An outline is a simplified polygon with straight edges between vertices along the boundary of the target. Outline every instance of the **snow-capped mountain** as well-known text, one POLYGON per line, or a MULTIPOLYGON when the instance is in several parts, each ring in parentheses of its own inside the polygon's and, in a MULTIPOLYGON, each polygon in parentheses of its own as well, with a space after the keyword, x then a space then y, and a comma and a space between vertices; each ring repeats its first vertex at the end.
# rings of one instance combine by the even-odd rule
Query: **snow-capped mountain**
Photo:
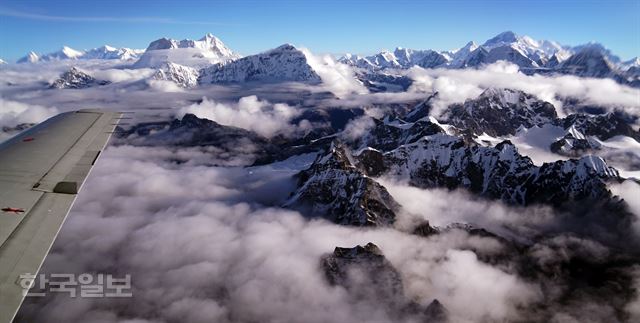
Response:
POLYGON ((621 65, 624 70, 628 70, 632 68, 640 68, 640 57, 636 57, 632 59, 624 62, 621 65))
POLYGON ((575 157, 590 153, 603 148, 603 142, 616 136, 624 136, 640 143, 640 131, 635 130, 619 116, 613 113, 609 113, 602 115, 572 114, 565 118, 556 120, 554 123, 563 128, 566 132, 564 136, 551 144, 550 150, 557 154, 575 157))
POLYGON ((274 49, 255 55, 247 56, 225 64, 221 63, 212 66, 201 70, 199 80, 200 84, 241 82, 252 81, 292 81, 313 83, 317 83, 321 82, 321 78, 311 66, 305 53, 291 44, 286 44, 274 49))
POLYGON ((199 73, 195 68, 193 68, 169 62, 162 64, 152 76, 153 79, 158 80, 162 80, 171 81, 177 84, 182 87, 187 88, 193 87, 197 86, 199 73))
POLYGON ((450 61, 450 57, 432 50, 419 50, 419 51, 408 49, 401 48, 397 48, 394 52, 397 62, 402 66, 411 66, 416 65, 425 68, 433 68, 445 65, 450 61))
POLYGON ((466 142, 461 138, 444 134, 436 134, 431 136, 427 136, 414 143, 401 146, 394 150, 384 153, 370 153, 365 157, 382 160, 381 169, 375 169, 373 175, 385 174, 389 176, 408 179, 412 185, 423 188, 443 187, 451 189, 462 187, 478 194, 510 203, 522 205, 541 203, 556 205, 584 199, 609 199, 612 195, 607 186, 607 181, 616 181, 620 179, 617 171, 611 167, 600 157, 587 156, 577 160, 559 161, 542 165, 541 167, 535 166, 529 158, 519 154, 516 147, 507 140, 493 147, 484 147, 466 142))
POLYGON ((70 70, 62 74, 60 78, 54 81, 50 86, 50 88, 63 89, 79 89, 109 84, 110 82, 102 80, 97 80, 93 77, 86 73, 74 67, 73 66, 70 70))
POLYGON ((521 127, 529 128, 552 122, 557 116, 556 111, 553 105, 521 91, 506 89, 487 88, 478 98, 466 100, 464 104, 453 104, 448 108, 446 120, 451 125, 477 135, 486 134, 493 136, 513 135, 521 127))
POLYGON ((369 177, 365 176, 352 162, 346 147, 335 141, 324 155, 320 155, 308 169, 301 172, 297 175, 298 181, 298 187, 284 206, 297 209, 306 210, 309 214, 326 218, 336 223, 348 225, 367 226, 389 226, 395 221, 396 213, 400 207, 384 187, 369 177))
POLYGON ((77 59, 81 57, 84 53, 81 51, 76 50, 71 48, 67 46, 63 46, 60 50, 55 52, 44 55, 39 58, 42 60, 58 60, 73 59, 77 59))
POLYGON ((511 31, 506 31, 486 41, 482 46, 489 50, 502 47, 511 47, 524 55, 531 58, 537 55, 539 57, 550 57, 556 53, 568 50, 569 49, 555 42, 545 40, 537 41, 528 36, 520 36, 511 31))
POLYGON ((451 66, 462 66, 463 63, 467 58, 471 52, 475 51, 478 47, 478 46, 475 42, 471 41, 464 46, 456 50, 450 52, 450 57, 451 55, 452 59, 450 63, 451 66))
POLYGON ((108 45, 103 46, 85 51, 81 58, 84 59, 107 59, 130 60, 135 59, 139 57, 144 51, 139 49, 119 48, 112 47, 108 45))
POLYGON ((617 56, 612 53, 609 49, 605 48, 602 44, 595 42, 590 42, 588 43, 572 47, 571 50, 572 53, 578 53, 582 51, 587 49, 594 50, 599 52, 607 58, 607 60, 616 65, 621 63, 621 59, 617 56))
POLYGON ((5 64, 7 64, 7 62, 2 59, 0 59, 0 65, 5 64))
POLYGON ((371 56, 363 57, 348 54, 340 60, 357 67, 378 69, 391 68, 409 68, 416 65, 427 68, 442 67, 459 68, 476 67, 502 60, 510 61, 524 68, 542 67, 548 59, 557 54, 559 58, 567 56, 571 49, 554 42, 545 40, 537 41, 527 36, 520 36, 508 30, 488 40, 479 47, 475 42, 470 42, 459 49, 451 51, 415 50, 398 48, 393 52, 383 52, 371 56))
POLYGON ((409 68, 413 66, 418 66, 426 68, 432 68, 447 65, 451 59, 446 53, 441 53, 431 50, 415 50, 398 47, 392 52, 384 51, 377 54, 365 57, 349 54, 347 54, 339 59, 339 62, 358 67, 375 70, 389 68, 409 68))
POLYGON ((562 45, 554 41, 542 40, 535 40, 528 36, 521 36, 508 31, 497 35, 478 46, 474 42, 470 42, 458 50, 448 51, 417 50, 398 48, 393 52, 385 51, 366 57, 348 54, 340 58, 340 62, 368 71, 378 71, 390 68, 400 68, 405 69, 414 66, 419 66, 425 68, 476 68, 499 61, 508 61, 520 67, 522 71, 529 74, 536 73, 551 73, 570 74, 587 77, 610 77, 621 83, 634 86, 640 82, 640 59, 623 62, 602 45, 597 43, 590 43, 574 47, 562 45))
POLYGON ((560 64, 557 69, 567 74, 589 77, 607 77, 612 73, 614 66, 597 47, 585 47, 579 52, 571 56, 560 64))
POLYGON ((218 63, 224 63, 239 58, 240 56, 227 47, 221 40, 211 34, 207 34, 199 40, 189 40, 191 39, 178 40, 163 38, 151 42, 140 58, 133 66, 137 68, 157 68, 166 63, 173 63, 196 68, 201 68, 218 63))
POLYGON ((409 124, 399 123, 391 123, 383 120, 373 119, 375 126, 364 135, 357 139, 355 146, 361 149, 370 148, 386 151, 402 145, 412 143, 425 136, 432 135, 438 133, 445 132, 442 128, 436 124, 428 120, 420 120, 414 123, 409 124))
POLYGON ((17 61, 17 63, 29 63, 66 60, 87 59, 111 59, 128 60, 136 58, 143 51, 126 48, 117 48, 106 45, 104 46, 84 51, 76 50, 67 46, 63 46, 59 51, 40 55, 32 51, 22 58, 17 61))
POLYGON ((338 59, 338 62, 352 66, 369 70, 374 70, 378 68, 378 66, 377 66, 371 62, 365 57, 348 53, 338 59))
POLYGON ((36 53, 32 51, 25 56, 21 58, 16 62, 19 63, 35 63, 39 61, 40 61, 40 56, 36 53))
POLYGON ((451 67, 463 68, 474 67, 478 67, 484 64, 488 59, 489 51, 483 47, 478 47, 468 54, 468 55, 461 57, 459 65, 453 66, 451 67))
POLYGON ((616 136, 626 136, 634 139, 640 142, 640 132, 634 129, 619 116, 614 113, 609 113, 602 115, 573 114, 561 119, 559 123, 566 129, 574 129, 587 136, 594 136, 601 140, 606 140, 616 136))

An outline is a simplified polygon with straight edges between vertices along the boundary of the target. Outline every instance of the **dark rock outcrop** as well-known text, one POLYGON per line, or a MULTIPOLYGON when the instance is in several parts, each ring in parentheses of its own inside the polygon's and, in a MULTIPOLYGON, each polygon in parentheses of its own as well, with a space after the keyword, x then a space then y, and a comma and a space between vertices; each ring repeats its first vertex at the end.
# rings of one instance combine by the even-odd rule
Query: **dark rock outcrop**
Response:
POLYGON ((384 187, 371 178, 367 176, 352 163, 348 152, 342 144, 334 142, 329 150, 324 154, 319 156, 310 167, 297 175, 298 187, 284 206, 302 210, 307 214, 324 217, 336 223, 349 225, 366 226, 387 226, 394 223, 396 214, 400 207, 384 187))

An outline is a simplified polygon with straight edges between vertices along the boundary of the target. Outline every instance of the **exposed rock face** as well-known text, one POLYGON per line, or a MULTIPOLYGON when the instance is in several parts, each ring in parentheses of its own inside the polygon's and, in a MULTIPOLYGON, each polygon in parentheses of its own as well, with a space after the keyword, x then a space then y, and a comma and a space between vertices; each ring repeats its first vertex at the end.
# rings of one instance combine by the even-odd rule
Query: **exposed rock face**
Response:
POLYGON ((510 203, 524 205, 539 203, 558 205, 569 201, 587 199, 609 199, 611 194, 606 185, 607 181, 616 181, 621 180, 616 170, 608 166, 601 157, 587 156, 577 160, 560 161, 545 164, 540 167, 535 166, 530 159, 519 154, 514 146, 508 141, 503 142, 494 147, 484 147, 466 144, 463 139, 443 134, 436 134, 385 153, 372 151, 365 155, 358 156, 359 164, 370 166, 362 169, 377 175, 382 174, 409 179, 410 184, 423 188, 444 187, 452 189, 462 187, 478 194, 510 203), (377 158, 376 162, 367 161, 367 159, 377 158), (374 164, 380 168, 370 167, 374 164))
POLYGON ((384 73, 385 72, 376 72, 364 71, 356 74, 357 79, 361 81, 371 92, 384 92, 405 91, 413 84, 413 80, 406 76, 402 76, 384 73))
POLYGON ((602 149, 602 142, 616 136, 626 136, 640 142, 640 132, 635 130, 621 117, 613 113, 609 113, 602 115, 590 115, 579 113, 581 114, 571 114, 565 118, 556 120, 555 123, 566 130, 567 134, 550 145, 550 149, 552 152, 567 156, 576 157, 602 149))
POLYGON ((329 283, 344 287, 355 300, 366 301, 383 306, 390 316, 396 319, 409 318, 423 322, 446 322, 448 318, 448 313, 446 309, 436 298, 426 307, 408 300, 405 294, 401 275, 386 258, 378 247, 370 242, 363 247, 359 245, 352 248, 346 248, 336 247, 332 254, 328 254, 321 259, 321 266, 329 283))
POLYGON ((307 214, 324 217, 336 223, 348 225, 367 226, 387 226, 393 224, 399 205, 384 187, 355 167, 351 160, 346 149, 343 145, 334 142, 328 152, 319 156, 309 169, 302 171, 297 175, 298 187, 285 206, 303 210, 307 214))
POLYGON ((260 144, 267 144, 267 140, 252 132, 239 128, 221 125, 214 121, 199 118, 192 114, 187 114, 181 119, 176 119, 170 122, 146 124, 141 124, 128 131, 126 135, 137 134, 143 136, 145 144, 152 145, 156 142, 159 144, 164 144, 184 146, 203 146, 208 145, 219 146, 226 141, 232 141, 238 139, 243 139, 260 144))
POLYGON ((489 51, 485 59, 482 63, 487 64, 495 63, 500 60, 508 61, 517 65, 523 68, 531 68, 539 66, 535 61, 528 57, 517 49, 510 46, 501 46, 492 49, 489 51))
POLYGON ((332 285, 340 285, 352 292, 358 297, 369 298, 374 297, 380 300, 402 300, 404 296, 404 291, 400 274, 391 264, 382 253, 380 249, 373 243, 368 243, 364 247, 359 245, 352 248, 346 248, 336 247, 332 254, 325 257, 321 260, 323 269, 328 282, 332 285))
POLYGON ((460 66, 461 68, 474 67, 478 67, 486 62, 489 55, 488 50, 483 47, 479 47, 474 50, 470 52, 467 56, 462 62, 460 66))
POLYGON ((587 47, 582 50, 561 63, 556 69, 562 73, 569 74, 585 77, 593 77, 600 78, 612 76, 615 67, 613 65, 604 54, 601 49, 594 47, 587 47))
POLYGON ((141 123, 130 129, 119 134, 120 140, 128 144, 140 146, 168 146, 191 147, 205 147, 215 149, 216 157, 222 159, 243 156, 255 160, 276 154, 278 150, 265 138, 253 132, 235 127, 222 125, 210 120, 199 118, 192 114, 187 114, 181 119, 175 119, 170 122, 141 123))
POLYGON ((400 123, 392 124, 388 122, 373 119, 375 126, 370 131, 357 141, 356 146, 363 148, 368 147, 385 151, 391 150, 402 145, 412 143, 418 140, 422 137, 445 132, 440 126, 427 120, 420 120, 411 124, 404 124, 400 123))
POLYGON ((633 130, 633 128, 619 116, 613 113, 609 113, 602 115, 572 114, 558 121, 565 129, 574 129, 586 136, 594 136, 601 140, 606 140, 618 135, 630 137, 640 142, 640 131, 633 130))
POLYGON ((553 105, 523 92, 514 90, 489 88, 476 99, 467 100, 464 104, 455 104, 449 107, 447 121, 458 128, 463 129, 478 135, 484 133, 493 136, 515 135, 517 129, 521 127, 529 128, 533 126, 539 126, 551 122, 557 118, 557 114, 553 105))
POLYGON ((596 141, 589 137, 581 136, 578 134, 572 133, 568 133, 568 134, 554 142, 550 145, 550 150, 555 153, 566 156, 576 157, 584 155, 599 149, 601 145, 596 141))
POLYGON ((62 74, 60 78, 55 81, 51 84, 50 88, 65 89, 80 89, 109 84, 110 82, 102 80, 97 80, 91 76, 81 71, 74 67, 73 66, 70 70, 62 74))
POLYGON ((406 114, 403 119, 408 122, 415 122, 421 119, 429 117, 429 113, 432 107, 432 101, 437 97, 438 93, 436 92, 428 97, 427 99, 413 107, 413 109, 406 114))

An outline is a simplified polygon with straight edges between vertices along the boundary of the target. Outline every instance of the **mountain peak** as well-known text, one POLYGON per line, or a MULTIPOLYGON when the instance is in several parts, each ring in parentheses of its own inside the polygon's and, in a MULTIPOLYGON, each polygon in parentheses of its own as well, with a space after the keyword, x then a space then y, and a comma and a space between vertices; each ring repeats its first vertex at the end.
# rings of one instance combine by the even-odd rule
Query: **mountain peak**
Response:
POLYGON ((465 48, 474 48, 478 46, 475 42, 476 41, 470 41, 464 46, 462 47, 465 48))
POLYGON ((207 33, 199 40, 203 41, 211 39, 219 39, 216 37, 211 33, 207 33))
POLYGON ((573 49, 576 55, 581 54, 587 54, 595 57, 599 56, 603 56, 607 58, 607 60, 613 63, 617 64, 621 62, 620 58, 612 53, 611 51, 601 44, 593 41, 582 45, 576 46, 573 49))
POLYGON ((488 46, 501 44, 505 44, 517 42, 519 38, 514 32, 510 31, 505 31, 488 40, 484 43, 484 46, 488 46))
POLYGON ((299 49, 295 46, 294 45, 289 43, 285 43, 269 51, 269 52, 274 51, 299 51, 299 49))
POLYGON ((27 55, 18 60, 17 63, 34 63, 39 61, 40 60, 40 56, 36 53, 34 51, 30 51, 27 55))
POLYGON ((150 43, 145 52, 134 65, 135 68, 146 67, 156 68, 161 66, 166 62, 173 62, 181 65, 200 68, 214 64, 240 58, 219 39, 210 33, 206 33, 200 40, 194 40, 188 39, 178 40, 167 38, 161 38, 150 43))
POLYGON ((59 52, 59 53, 63 55, 59 55, 63 57, 60 58, 77 58, 83 55, 84 53, 76 50, 67 46, 63 46, 59 52))

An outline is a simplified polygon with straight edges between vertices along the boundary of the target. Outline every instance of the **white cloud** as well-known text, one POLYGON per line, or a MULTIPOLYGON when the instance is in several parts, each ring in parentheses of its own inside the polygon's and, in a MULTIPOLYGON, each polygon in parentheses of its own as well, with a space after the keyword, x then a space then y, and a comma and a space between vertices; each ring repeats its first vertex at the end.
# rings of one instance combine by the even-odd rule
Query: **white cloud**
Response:
POLYGON ((295 108, 282 103, 272 104, 266 101, 261 101, 255 96, 242 97, 237 103, 221 103, 203 97, 203 103, 194 104, 180 109, 177 114, 181 117, 188 113, 226 125, 238 127, 253 131, 265 137, 271 137, 279 134, 288 135, 301 128, 308 126, 308 122, 297 126, 290 123, 291 119, 299 115, 299 111, 295 108))
POLYGON ((429 271, 429 279, 433 282, 435 289, 448 291, 448 293, 436 296, 444 302, 450 304, 449 311, 466 313, 471 318, 482 318, 489 321, 501 321, 507 318, 517 317, 516 306, 529 304, 541 297, 541 292, 536 285, 523 283, 516 276, 508 274, 500 270, 478 261, 476 254, 470 251, 448 250, 441 266, 436 266, 429 271), (477 291, 482 291, 482 297, 478 297, 477 291))
POLYGON ((12 127, 24 123, 39 123, 50 117, 59 113, 58 109, 54 107, 48 107, 37 105, 32 105, 14 101, 6 100, 0 97, 0 127, 12 127))
POLYGON ((98 69, 89 73, 95 78, 101 80, 106 80, 112 82, 130 82, 144 79, 150 77, 156 70, 143 68, 139 69, 121 69, 110 68, 106 69, 98 69))
POLYGON ((308 63, 321 78, 325 88, 333 93, 338 97, 343 97, 352 94, 366 94, 368 91, 361 82, 359 82, 356 78, 352 67, 335 61, 330 55, 317 56, 313 54, 307 49, 302 48, 302 50, 306 57, 308 63))
POLYGON ((178 85, 174 82, 171 81, 161 80, 150 79, 146 81, 149 86, 149 88, 155 91, 160 92, 184 92, 184 89, 178 85))
POLYGON ((352 120, 347 124, 343 130, 340 135, 344 139, 350 141, 354 141, 360 138, 364 135, 371 129, 375 126, 373 119, 367 115, 362 116, 352 120))
POLYGON ((402 214, 398 226, 403 227, 410 227, 415 224, 415 217, 429 221, 431 225, 444 227, 452 223, 469 223, 484 228, 500 235, 518 240, 528 239, 539 232, 539 229, 551 226, 554 221, 554 212, 550 207, 534 206, 525 208, 505 205, 499 201, 491 201, 475 197, 464 190, 451 191, 443 189, 422 189, 389 179, 383 178, 378 181, 386 187, 391 194, 404 208, 406 212, 402 214))
POLYGON ((631 322, 636 321, 640 321, 640 267, 636 267, 633 273, 634 278, 633 285, 634 283, 635 294, 632 300, 625 307, 625 311, 630 315, 629 320, 631 322))
POLYGON ((428 239, 391 229, 372 230, 341 226, 320 220, 308 220, 298 213, 255 203, 257 184, 268 180, 256 169, 206 167, 172 163, 163 159, 164 153, 135 152, 130 146, 108 148, 93 172, 44 265, 43 271, 80 273, 89 272, 132 274, 134 299, 72 299, 63 294, 50 294, 44 299, 46 307, 28 299, 21 312, 26 319, 42 322, 103 320, 107 322, 130 320, 171 321, 176 318, 192 321, 241 322, 387 322, 392 320, 378 305, 351 298, 345 289, 331 286, 326 282, 319 260, 322 255, 332 251, 335 246, 353 246, 371 241, 379 245, 388 259, 401 272, 408 297, 425 305, 437 298, 447 307, 455 322, 472 322, 481 317, 497 321, 517 318, 518 305, 538 300, 537 288, 512 274, 479 262, 472 252, 458 250, 470 244, 489 253, 501 244, 490 238, 470 238, 463 232, 453 232, 428 239))
POLYGON ((627 180, 620 184, 614 184, 609 186, 613 194, 617 195, 624 199, 629 206, 631 211, 635 214, 636 217, 633 223, 633 227, 640 237, 640 184, 636 183, 631 180, 627 180))
POLYGON ((432 114, 439 115, 449 104, 464 102, 464 100, 478 96, 485 88, 492 87, 517 89, 534 95, 555 105, 561 115, 565 113, 562 109, 562 103, 557 97, 569 97, 581 99, 590 104, 601 105, 612 108, 622 108, 636 115, 640 107, 640 90, 621 85, 610 79, 582 78, 568 75, 560 76, 526 75, 518 71, 518 67, 510 63, 500 61, 480 69, 429 69, 425 70, 419 67, 411 68, 406 74, 415 81, 409 92, 439 92, 439 97, 432 114))

